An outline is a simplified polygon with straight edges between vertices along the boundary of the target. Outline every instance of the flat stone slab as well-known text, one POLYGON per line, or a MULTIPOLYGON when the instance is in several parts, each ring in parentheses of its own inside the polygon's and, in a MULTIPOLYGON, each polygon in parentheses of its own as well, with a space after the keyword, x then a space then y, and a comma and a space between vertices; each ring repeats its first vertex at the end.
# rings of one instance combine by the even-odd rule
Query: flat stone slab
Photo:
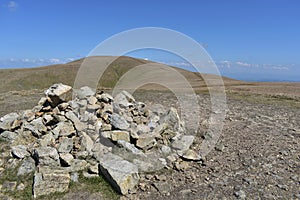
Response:
POLYGON ((128 194, 129 190, 133 189, 138 183, 139 179, 138 171, 138 167, 135 165, 129 162, 118 156, 111 153, 108 153, 96 159, 100 162, 100 171, 104 176, 116 190, 120 193, 124 195, 128 194))
POLYGON ((70 181, 70 176, 68 172, 61 170, 56 170, 51 169, 47 170, 40 170, 40 172, 36 172, 34 176, 33 193, 35 198, 45 195, 48 195, 52 193, 61 192, 65 192, 68 190, 70 181))

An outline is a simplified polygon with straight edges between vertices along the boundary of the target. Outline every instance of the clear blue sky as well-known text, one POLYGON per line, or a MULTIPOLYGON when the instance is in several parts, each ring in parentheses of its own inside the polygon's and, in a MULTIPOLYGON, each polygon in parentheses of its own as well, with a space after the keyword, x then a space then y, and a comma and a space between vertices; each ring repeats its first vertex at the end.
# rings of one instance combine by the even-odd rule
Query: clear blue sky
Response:
MULTIPOLYGON (((12 1, 0 0, 0 68, 15 67, 28 67, 63 62, 86 56, 95 46, 112 35, 129 29, 149 26, 169 28, 183 33, 191 37, 200 43, 205 44, 205 48, 215 61, 223 75, 246 80, 281 80, 300 81, 300 0, 294 0, 202 0, 179 1, 173 0, 153 0, 149 1, 133 0, 45 0, 41 1, 35 0, 16 0, 12 1)), ((169 59, 164 60, 162 56, 140 55, 140 57, 145 57, 163 62, 173 62, 169 59)))

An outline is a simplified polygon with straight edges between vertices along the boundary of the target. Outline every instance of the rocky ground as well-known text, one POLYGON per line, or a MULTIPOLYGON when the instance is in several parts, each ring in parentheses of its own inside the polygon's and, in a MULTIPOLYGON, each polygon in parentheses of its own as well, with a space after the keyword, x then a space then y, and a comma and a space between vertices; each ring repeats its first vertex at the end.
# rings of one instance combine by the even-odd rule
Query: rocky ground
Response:
MULTIPOLYGON (((128 199, 237 199, 300 199, 300 123, 298 118, 300 115, 300 111, 297 107, 273 104, 263 103, 255 103, 238 98, 233 98, 229 97, 227 100, 227 112, 223 132, 214 150, 209 153, 202 161, 187 161, 180 159, 170 167, 166 167, 158 172, 140 175, 140 180, 138 186, 128 194, 117 198, 128 199)), ((211 108, 209 95, 205 94, 198 95, 200 106, 201 120, 200 127, 196 134, 196 139, 192 148, 196 150, 200 148, 201 143, 207 136, 207 120, 210 114, 211 108)), ((144 102, 148 105, 159 103, 167 107, 173 106, 178 108, 178 104, 175 97, 169 93, 161 92, 144 92, 135 94, 136 99, 144 102)), ((81 190, 77 191, 58 197, 64 199, 104 199, 100 193, 91 194, 81 190)), ((193 127, 189 127, 189 122, 187 119, 186 123, 187 129, 190 134, 195 134, 193 127)))
MULTIPOLYGON (((177 170, 162 172, 160 176, 154 175, 150 175, 143 177, 143 181, 136 193, 129 196, 132 199, 233 199, 300 199, 300 123, 299 118, 300 114, 300 110, 294 107, 281 106, 253 103, 242 100, 238 100, 228 97, 227 102, 228 110, 223 132, 215 149, 206 158, 204 163, 193 162, 193 163, 182 161, 177 170)), ((145 98, 153 102, 158 101, 165 105, 176 105, 176 99, 169 94, 162 93, 156 96, 149 95, 145 98)), ((201 104, 201 113, 207 113, 202 116, 208 116, 210 111, 210 99, 208 95, 199 95, 199 100, 201 104)), ((204 117, 200 128, 199 137, 205 135, 206 125, 204 117)), ((200 139, 195 145, 195 148, 202 143, 200 139)))

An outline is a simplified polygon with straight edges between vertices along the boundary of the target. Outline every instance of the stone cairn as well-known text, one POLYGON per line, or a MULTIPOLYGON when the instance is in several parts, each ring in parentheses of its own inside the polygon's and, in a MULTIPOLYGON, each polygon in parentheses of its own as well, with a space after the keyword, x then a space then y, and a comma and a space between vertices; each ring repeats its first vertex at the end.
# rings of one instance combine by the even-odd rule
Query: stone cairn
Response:
POLYGON ((54 192, 67 192, 70 181, 78 181, 78 173, 82 173, 83 177, 93 177, 103 175, 116 191, 124 195, 138 185, 140 173, 154 172, 163 168, 171 168, 178 158, 197 161, 201 159, 200 155, 190 149, 195 136, 185 134, 185 128, 175 108, 171 108, 165 112, 161 109, 150 110, 144 103, 135 101, 134 97, 126 91, 121 92, 113 98, 111 95, 102 92, 96 93, 88 87, 83 87, 79 90, 75 91, 69 86, 60 83, 55 84, 45 91, 45 95, 32 110, 26 110, 19 113, 11 113, 4 116, 0 119, 0 138, 9 142, 12 159, 17 159, 21 164, 18 170, 18 176, 34 173, 33 186, 33 197, 37 197, 50 194, 54 192), (73 93, 76 98, 71 99, 73 93))

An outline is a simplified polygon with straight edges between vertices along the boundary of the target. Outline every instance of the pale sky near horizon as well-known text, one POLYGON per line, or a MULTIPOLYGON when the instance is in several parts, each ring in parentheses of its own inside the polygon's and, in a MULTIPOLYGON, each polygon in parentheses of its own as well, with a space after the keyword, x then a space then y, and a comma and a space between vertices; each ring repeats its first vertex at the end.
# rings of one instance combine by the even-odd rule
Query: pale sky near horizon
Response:
MULTIPOLYGON (((138 27, 162 27, 178 31, 192 38, 204 46, 207 51, 216 63, 222 75, 242 80, 263 81, 300 81, 300 0, 230 0, 226 1, 216 0, 191 0, 187 1, 169 0, 155 0, 149 1, 131 0, 127 1, 117 0, 104 0, 100 1, 94 0, 45 0, 41 1, 33 0, 0 0, 0 68, 33 67, 66 62, 86 56, 99 43, 117 33, 138 27)), ((181 60, 167 54, 156 51, 141 51, 130 55, 142 58, 172 64, 183 68, 187 65, 181 60)))

